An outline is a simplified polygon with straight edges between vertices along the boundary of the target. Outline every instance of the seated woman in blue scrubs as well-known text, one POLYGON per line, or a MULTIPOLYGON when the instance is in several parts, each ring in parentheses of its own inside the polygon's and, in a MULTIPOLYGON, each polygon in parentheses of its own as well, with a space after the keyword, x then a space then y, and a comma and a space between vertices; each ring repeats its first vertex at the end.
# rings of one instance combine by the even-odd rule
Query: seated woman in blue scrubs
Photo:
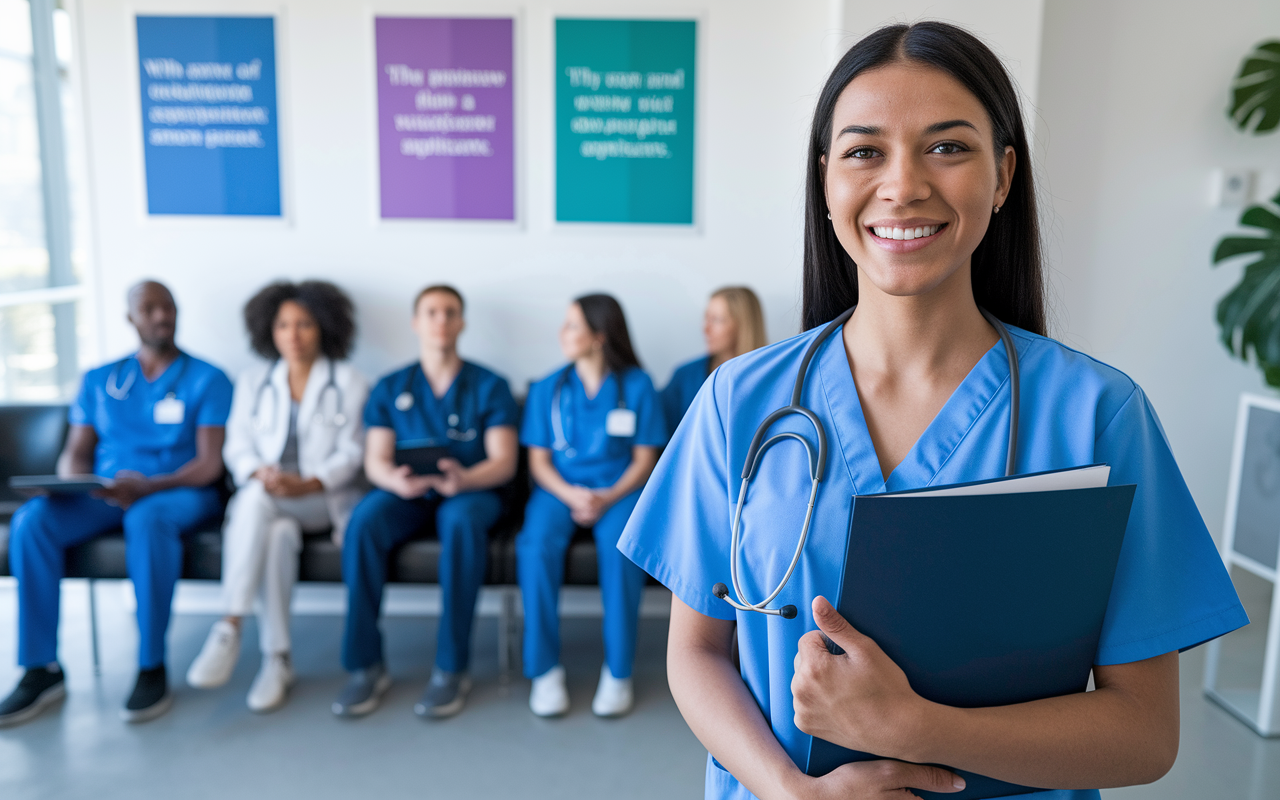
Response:
POLYGON ((671 379, 661 394, 669 434, 673 434, 706 378, 721 364, 730 359, 764 346, 767 342, 764 319, 760 303, 754 292, 746 286, 723 287, 712 294, 704 314, 703 331, 708 353, 677 367, 671 379))
MULTIPOLYGON (((954 793, 959 778, 938 764, 1048 791, 1024 795, 1042 800, 1097 800, 1101 788, 1155 781, 1173 766, 1179 739, 1178 653, 1248 622, 1146 395, 1125 374, 1046 337, 1040 246, 1030 155, 1017 94, 999 60, 976 38, 955 26, 927 22, 883 28, 856 44, 835 67, 817 102, 807 160, 803 325, 807 333, 738 358, 718 370, 690 409, 640 500, 618 547, 674 591, 668 659, 670 688, 686 720, 708 750, 706 797, 908 797, 907 788, 954 793), (996 478, 1004 473, 1010 414, 1010 361, 980 306, 1006 323, 1022 367, 1018 474, 1106 462, 1113 482, 1137 487, 1094 666, 1096 691, 1002 707, 963 709, 925 702, 875 642, 856 633, 825 599, 837 593, 852 496, 996 478), (730 523, 746 452, 757 427, 772 410, 788 405, 801 358, 823 325, 855 305, 857 311, 817 349, 800 401, 820 418, 828 434, 828 457, 803 558, 773 607, 791 604, 802 610, 796 620, 736 610, 713 594, 713 584, 729 580, 730 523), (812 735, 890 760, 846 764, 819 778, 803 774, 812 735), (836 657, 823 646, 818 628, 847 652, 836 657)), ((741 556, 748 599, 765 597, 788 565, 804 515, 810 484, 805 447, 786 440, 764 457, 743 518, 741 556)), ((793 417, 771 429, 814 435, 793 417)))
POLYGON ((165 670, 165 639, 174 588, 182 569, 182 534, 221 513, 222 503, 215 485, 223 473, 221 453, 233 388, 223 371, 178 349, 174 340, 178 311, 168 288, 151 280, 131 287, 128 296, 128 317, 142 343, 137 353, 88 372, 69 413, 70 432, 57 466, 59 476, 93 474, 114 479, 110 487, 93 493, 37 497, 17 510, 10 526, 10 562, 18 584, 18 661, 27 670, 15 691, 0 704, 0 727, 26 721, 63 696, 65 679, 56 659, 60 580, 64 573, 65 552, 71 546, 123 526, 128 573, 135 587, 139 633, 139 674, 121 715, 128 722, 143 722, 165 713, 172 701, 165 670))
POLYGON ((518 410, 506 380, 480 365, 460 359, 456 344, 465 327, 463 298, 454 287, 439 285, 423 289, 414 302, 412 324, 420 348, 417 361, 379 380, 365 406, 366 445, 365 472, 375 487, 354 509, 343 540, 342 571, 349 592, 342 652, 343 667, 353 674, 331 709, 338 716, 361 716, 374 711, 392 682, 385 666, 379 616, 390 551, 433 520, 441 546, 438 569, 442 600, 434 668, 423 696, 413 709, 421 717, 448 717, 461 711, 471 684, 467 671, 475 606, 486 569, 488 534, 503 510, 496 488, 510 481, 516 472, 518 410), (450 456, 437 461, 438 474, 418 474, 396 461, 397 446, 445 446, 450 456))
POLYGON ((558 604, 567 548, 578 526, 591 528, 597 545, 600 586, 604 609, 604 662, 592 709, 599 716, 619 716, 631 710, 633 695, 631 678, 644 573, 617 551, 616 543, 667 438, 659 396, 635 355, 621 306, 612 296, 597 294, 580 297, 568 307, 560 332, 560 347, 570 363, 530 387, 520 439, 529 449, 530 472, 536 485, 527 506, 524 527, 516 541, 518 574, 525 611, 524 671, 533 680, 529 706, 539 717, 566 714, 569 702, 560 655, 558 604))

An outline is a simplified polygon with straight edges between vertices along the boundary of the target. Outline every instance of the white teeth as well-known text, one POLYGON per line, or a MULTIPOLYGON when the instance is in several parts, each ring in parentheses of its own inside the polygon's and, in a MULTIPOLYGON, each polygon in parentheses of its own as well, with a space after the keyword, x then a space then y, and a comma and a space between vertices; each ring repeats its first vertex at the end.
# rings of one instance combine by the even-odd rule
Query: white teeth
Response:
POLYGON ((874 234, 879 238, 899 240, 910 240, 934 235, 941 229, 942 225, 933 225, 911 228, 905 228, 882 226, 877 226, 872 228, 874 234))

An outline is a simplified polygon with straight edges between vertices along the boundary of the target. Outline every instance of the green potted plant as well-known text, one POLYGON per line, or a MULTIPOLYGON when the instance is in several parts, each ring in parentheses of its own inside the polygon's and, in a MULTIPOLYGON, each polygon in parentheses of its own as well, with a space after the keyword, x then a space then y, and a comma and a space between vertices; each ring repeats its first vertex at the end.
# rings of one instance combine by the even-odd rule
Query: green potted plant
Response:
MULTIPOLYGON (((1246 208, 1239 225, 1257 230, 1262 235, 1225 237, 1218 242, 1213 258, 1214 264, 1242 255, 1256 254, 1256 258, 1245 266, 1241 280, 1217 305, 1217 318, 1222 342, 1232 354, 1247 362, 1251 352, 1268 385, 1280 388, 1280 214, 1262 204, 1246 208)), ((1280 125, 1280 40, 1270 40, 1257 45, 1244 60, 1233 86, 1232 101, 1228 116, 1241 131, 1260 136, 1272 132, 1280 125)), ((1280 210, 1280 192, 1268 202, 1280 210)))

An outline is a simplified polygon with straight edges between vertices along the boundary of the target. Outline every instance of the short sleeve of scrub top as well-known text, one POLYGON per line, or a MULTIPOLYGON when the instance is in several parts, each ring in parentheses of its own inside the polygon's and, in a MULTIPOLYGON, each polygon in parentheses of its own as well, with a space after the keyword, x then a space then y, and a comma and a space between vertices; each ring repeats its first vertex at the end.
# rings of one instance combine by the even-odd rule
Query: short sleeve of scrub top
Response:
POLYGON ((70 425, 77 426, 92 426, 92 410, 93 403, 92 399, 91 382, 96 383, 94 374, 97 370, 86 373, 82 379, 78 392, 68 411, 68 420, 70 425))
POLYGON ((1137 486, 1095 663, 1102 665, 1128 663, 1195 646, 1249 623, 1214 544, 1175 461, 1162 427, 1144 392, 1137 386, 1098 437, 1095 459, 1112 465, 1111 485, 1133 484, 1137 486))
POLYGON ((634 409, 637 415, 636 430, 633 444, 638 446, 661 447, 667 443, 669 438, 664 414, 660 398, 649 377, 643 370, 633 368, 624 375, 624 391, 626 395, 628 407, 634 409))
POLYGON ((520 440, 522 445, 549 449, 553 448, 553 437, 551 429, 550 408, 559 371, 546 378, 531 385, 525 404, 520 430, 520 440))
POLYGON ((399 386, 403 381, 403 371, 398 371, 380 379, 371 392, 363 410, 363 420, 366 428, 376 427, 391 428, 395 427, 392 416, 394 409, 394 402, 399 386))
POLYGON ((494 374, 489 373, 485 376, 491 379, 483 381, 478 389, 481 397, 481 421, 484 428, 507 426, 518 427, 520 420, 519 408, 511 392, 508 382, 494 374))
MULTIPOLYGON (((1095 661, 1098 665, 1128 663, 1195 646, 1245 625, 1248 620, 1145 394, 1126 375, 1052 340, 1009 326, 1019 357, 1022 380, 1019 474, 1100 463, 1111 465, 1111 485, 1138 484, 1095 661)), ((804 612, 794 623, 736 610, 712 595, 711 586, 728 574, 730 523, 746 448, 756 424, 786 400, 811 332, 740 357, 713 374, 694 401, 650 479, 617 547, 697 612, 713 618, 737 621, 742 677, 779 740, 798 765, 810 738, 794 727, 790 689, 797 638, 814 627, 804 612)), ((901 465, 886 480, 880 475, 839 336, 833 336, 814 358, 803 401, 824 421, 829 437, 827 484, 820 490, 813 529, 797 574, 779 599, 805 609, 814 595, 835 590, 839 577, 823 565, 838 560, 847 530, 848 496, 999 477, 1008 435, 1008 359, 999 343, 978 362, 901 465)), ((770 481, 754 480, 744 520, 743 563, 768 586, 746 584, 753 598, 772 588, 769 559, 787 562, 797 534, 788 524, 771 543, 762 531, 774 522, 771 512, 804 505, 805 468, 801 448, 780 451, 766 468, 770 481)), ((748 798, 753 795, 709 758, 706 787, 707 798, 748 798)), ((1097 790, 1029 793, 1035 800, 1099 800, 1097 790)))

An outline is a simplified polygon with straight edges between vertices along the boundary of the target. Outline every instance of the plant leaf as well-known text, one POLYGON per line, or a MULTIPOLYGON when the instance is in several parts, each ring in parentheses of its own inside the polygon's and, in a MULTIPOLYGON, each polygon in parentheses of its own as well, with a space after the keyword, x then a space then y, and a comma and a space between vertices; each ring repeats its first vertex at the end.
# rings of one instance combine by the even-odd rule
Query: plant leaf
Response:
POLYGON ((1280 40, 1270 40, 1261 43, 1246 57, 1233 84, 1232 103, 1228 115, 1241 131, 1259 134, 1270 132, 1280 126, 1280 40))
POLYGON ((1266 237, 1224 237, 1219 243, 1213 258, 1214 264, 1235 256, 1255 252, 1266 252, 1278 244, 1271 239, 1266 237))
MULTIPOLYGON (((1235 356, 1247 362, 1252 354, 1268 383, 1274 385, 1273 380, 1280 381, 1280 216, 1266 206, 1258 205, 1246 209, 1240 219, 1240 224, 1265 234, 1260 236, 1228 236, 1219 241, 1214 254, 1214 264, 1236 256, 1255 253, 1257 257, 1245 265, 1241 279, 1218 303, 1216 313, 1222 344, 1235 356)), ((1272 202, 1280 206, 1280 193, 1272 202)))

